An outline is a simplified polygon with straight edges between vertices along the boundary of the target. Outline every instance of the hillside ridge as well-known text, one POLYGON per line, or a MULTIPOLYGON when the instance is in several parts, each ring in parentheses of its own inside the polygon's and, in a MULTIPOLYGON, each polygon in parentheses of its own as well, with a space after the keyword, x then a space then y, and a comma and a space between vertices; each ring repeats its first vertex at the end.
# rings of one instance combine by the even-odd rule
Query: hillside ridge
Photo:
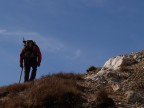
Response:
POLYGON ((41 78, 34 81, 18 84, 18 83, 7 86, 0 87, 0 108, 144 108, 144 50, 138 52, 130 54, 122 55, 113 57, 106 61, 103 67, 90 66, 85 72, 80 74, 63 72, 51 75, 47 75, 41 78))

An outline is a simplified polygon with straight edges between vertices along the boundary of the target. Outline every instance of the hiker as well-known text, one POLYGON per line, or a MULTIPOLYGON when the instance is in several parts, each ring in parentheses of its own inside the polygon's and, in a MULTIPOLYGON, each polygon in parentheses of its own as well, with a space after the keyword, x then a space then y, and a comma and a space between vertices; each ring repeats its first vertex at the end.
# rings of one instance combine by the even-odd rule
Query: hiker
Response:
POLYGON ((23 44, 24 42, 24 47, 21 52, 20 55, 20 67, 22 68, 24 67, 24 71, 25 73, 24 78, 24 82, 31 81, 33 81, 34 80, 36 76, 37 66, 39 67, 41 62, 41 53, 40 49, 33 40, 29 40, 25 41, 24 39, 23 44), (32 67, 32 70, 30 78, 29 79, 29 75, 30 73, 32 67), (24 63, 24 66, 23 65, 24 63))

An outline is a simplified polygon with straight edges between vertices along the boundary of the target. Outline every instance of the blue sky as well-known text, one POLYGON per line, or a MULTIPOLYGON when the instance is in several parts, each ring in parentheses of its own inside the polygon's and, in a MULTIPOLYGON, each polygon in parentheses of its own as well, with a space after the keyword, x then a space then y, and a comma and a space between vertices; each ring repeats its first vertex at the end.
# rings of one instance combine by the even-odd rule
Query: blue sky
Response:
POLYGON ((144 46, 144 29, 144 1, 142 0, 76 0, 0 0, 0 67, 1 71, 0 80, 0 86, 12 84, 18 82, 20 74, 19 59, 19 55, 23 46, 22 41, 23 37, 26 39, 32 39, 37 42, 37 43, 41 49, 43 59, 40 68, 38 68, 37 79, 44 75, 59 72, 67 72, 84 73, 88 67, 92 66, 102 66, 105 62, 107 60, 112 57, 123 54, 127 54, 138 51, 143 50, 144 46))

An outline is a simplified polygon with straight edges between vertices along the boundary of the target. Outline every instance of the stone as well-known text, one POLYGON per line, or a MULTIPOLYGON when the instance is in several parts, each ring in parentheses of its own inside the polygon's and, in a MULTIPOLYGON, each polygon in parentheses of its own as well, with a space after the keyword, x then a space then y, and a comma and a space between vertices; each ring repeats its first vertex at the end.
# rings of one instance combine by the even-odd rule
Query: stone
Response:
POLYGON ((140 94, 141 93, 138 93, 134 91, 128 91, 124 94, 126 95, 126 99, 128 103, 132 103, 133 104, 137 102, 143 103, 144 99, 140 94))

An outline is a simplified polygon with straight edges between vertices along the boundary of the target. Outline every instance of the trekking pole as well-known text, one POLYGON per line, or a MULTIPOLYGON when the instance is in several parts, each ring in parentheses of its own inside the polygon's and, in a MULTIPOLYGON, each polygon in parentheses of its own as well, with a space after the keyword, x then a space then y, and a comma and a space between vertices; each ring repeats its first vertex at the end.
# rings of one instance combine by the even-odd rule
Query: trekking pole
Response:
POLYGON ((23 67, 21 70, 19 82, 20 83, 22 75, 23 69, 23 67))

